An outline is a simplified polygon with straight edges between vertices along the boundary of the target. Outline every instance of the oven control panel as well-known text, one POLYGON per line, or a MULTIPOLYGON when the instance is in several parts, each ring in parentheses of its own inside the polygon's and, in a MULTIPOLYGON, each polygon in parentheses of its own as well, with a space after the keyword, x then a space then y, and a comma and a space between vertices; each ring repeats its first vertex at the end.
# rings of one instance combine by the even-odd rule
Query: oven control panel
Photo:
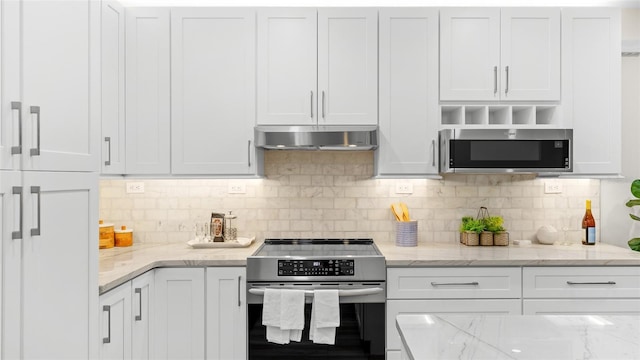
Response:
POLYGON ((278 260, 278 276, 353 276, 355 269, 353 259, 326 260, 278 260))

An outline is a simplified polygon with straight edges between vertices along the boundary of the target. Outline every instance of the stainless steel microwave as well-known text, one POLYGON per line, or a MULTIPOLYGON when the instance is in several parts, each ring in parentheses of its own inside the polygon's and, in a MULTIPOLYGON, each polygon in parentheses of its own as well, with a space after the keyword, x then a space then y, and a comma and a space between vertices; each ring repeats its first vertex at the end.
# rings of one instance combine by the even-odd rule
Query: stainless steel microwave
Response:
POLYGON ((572 172, 572 147, 573 133, 572 129, 447 129, 439 131, 439 149, 440 156, 439 173, 485 173, 508 172, 559 173, 572 172))

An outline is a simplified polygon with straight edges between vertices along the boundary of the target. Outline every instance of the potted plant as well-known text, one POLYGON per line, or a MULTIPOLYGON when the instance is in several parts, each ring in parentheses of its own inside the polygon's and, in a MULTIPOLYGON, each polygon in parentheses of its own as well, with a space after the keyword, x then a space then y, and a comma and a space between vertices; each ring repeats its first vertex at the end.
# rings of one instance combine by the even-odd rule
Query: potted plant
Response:
POLYGON ((459 228, 460 238, 460 243, 467 245, 466 244, 467 240, 466 238, 468 227, 468 225, 469 221, 473 220, 473 217, 467 216, 463 216, 461 220, 461 223, 459 228))
POLYGON ((475 219, 471 217, 464 217, 461 226, 460 230, 464 233, 463 237, 464 239, 463 244, 470 246, 475 246, 479 245, 479 235, 484 229, 484 222, 480 219, 475 219))
MULTIPOLYGON (((635 206, 640 205, 640 179, 637 179, 632 182, 631 187, 631 192, 635 199, 629 200, 626 204, 626 206, 631 208, 635 206)), ((635 251, 640 251, 640 237, 634 237, 628 241, 628 244, 631 249, 635 251)), ((636 221, 640 221, 640 217, 634 214, 629 214, 632 219, 636 221)))
POLYGON ((482 234, 480 241, 481 245, 495 245, 504 246, 508 245, 508 234, 503 226, 505 220, 500 216, 490 216, 484 219, 486 231, 491 234, 491 244, 488 244, 489 239, 484 241, 488 243, 487 244, 483 244, 482 234))

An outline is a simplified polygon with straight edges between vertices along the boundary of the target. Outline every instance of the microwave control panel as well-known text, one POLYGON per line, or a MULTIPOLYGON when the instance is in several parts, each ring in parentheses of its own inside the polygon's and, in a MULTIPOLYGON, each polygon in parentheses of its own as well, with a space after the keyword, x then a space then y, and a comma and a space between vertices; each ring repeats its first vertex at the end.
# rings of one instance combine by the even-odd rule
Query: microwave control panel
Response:
POLYGON ((352 259, 314 260, 311 259, 307 260, 278 260, 278 276, 353 276, 355 272, 354 260, 352 259))

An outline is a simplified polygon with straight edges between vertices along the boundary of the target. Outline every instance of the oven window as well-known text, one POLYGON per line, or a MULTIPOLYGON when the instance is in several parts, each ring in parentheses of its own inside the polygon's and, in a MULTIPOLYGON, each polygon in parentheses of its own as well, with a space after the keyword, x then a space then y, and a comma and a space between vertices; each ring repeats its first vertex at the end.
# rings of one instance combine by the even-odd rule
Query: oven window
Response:
POLYGON ((262 325, 262 304, 248 304, 248 318, 249 359, 254 360, 262 359, 266 360, 279 359, 291 360, 296 359, 335 359, 385 359, 385 307, 383 303, 366 303, 362 304, 342 303, 340 307, 340 326, 336 330, 336 338, 335 345, 315 344, 309 340, 309 327, 311 311, 311 304, 305 304, 305 327, 303 331, 301 342, 292 342, 286 345, 273 344, 266 341, 266 327, 262 325))
POLYGON ((569 165, 570 147, 569 140, 450 140, 449 167, 454 168, 500 168, 563 169, 569 165))

